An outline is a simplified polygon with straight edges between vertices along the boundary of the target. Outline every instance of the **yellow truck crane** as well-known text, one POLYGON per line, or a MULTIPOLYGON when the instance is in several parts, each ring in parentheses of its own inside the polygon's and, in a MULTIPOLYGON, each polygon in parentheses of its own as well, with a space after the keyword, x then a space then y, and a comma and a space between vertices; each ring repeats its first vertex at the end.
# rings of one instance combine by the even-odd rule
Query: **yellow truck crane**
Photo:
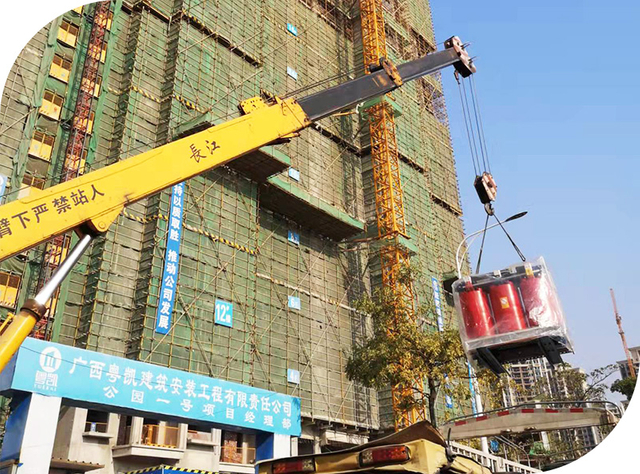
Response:
POLYGON ((302 98, 251 98, 239 104, 242 116, 116 163, 0 206, 0 261, 22 252, 72 229, 80 236, 80 240, 35 297, 27 301, 0 336, 0 372, 46 312, 45 305, 94 238, 105 232, 127 205, 265 146, 295 137, 297 133, 319 120, 395 90, 405 82, 416 79, 452 65, 464 78, 475 72, 475 66, 458 37, 452 37, 444 43, 445 49, 396 66, 382 56, 377 64, 367 64, 369 74, 302 98))
POLYGON ((454 453, 439 433, 425 420, 393 434, 366 444, 335 452, 307 455, 261 462, 257 465, 256 474, 436 474, 491 474, 490 470, 480 465, 473 459, 454 453))

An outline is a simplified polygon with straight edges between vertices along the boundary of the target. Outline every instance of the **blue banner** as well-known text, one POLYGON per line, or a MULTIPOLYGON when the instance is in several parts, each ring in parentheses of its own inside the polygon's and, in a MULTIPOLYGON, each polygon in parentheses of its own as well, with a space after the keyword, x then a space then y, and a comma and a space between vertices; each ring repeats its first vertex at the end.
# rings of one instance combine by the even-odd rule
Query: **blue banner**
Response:
POLYGON ((15 367, 8 366, 0 375, 0 391, 15 390, 60 397, 101 406, 135 410, 141 412, 235 426, 294 436, 300 436, 300 399, 282 394, 200 375, 35 339, 27 338, 18 351, 15 367))
MULTIPOLYGON (((439 332, 443 332, 444 328, 442 312, 442 307, 440 287, 438 279, 435 277, 431 278, 432 283, 434 302, 435 309, 437 317, 437 327, 439 332)), ((444 398, 446 408, 451 409, 453 408, 453 398, 449 394, 445 394, 444 398)), ((447 389, 450 389, 449 378, 445 373, 445 385, 447 389)))
POLYGON ((444 328, 441 303, 441 298, 440 287, 438 279, 432 276, 432 282, 434 302, 435 309, 437 317, 437 326, 439 331, 442 332, 444 328))
POLYGON ((180 183, 173 186, 172 190, 170 212, 168 219, 168 224, 167 241, 161 287, 159 297, 159 301, 156 316, 156 323, 155 332, 162 334, 167 334, 170 330, 176 290, 178 275, 180 247, 182 228, 184 193, 184 183, 180 183))

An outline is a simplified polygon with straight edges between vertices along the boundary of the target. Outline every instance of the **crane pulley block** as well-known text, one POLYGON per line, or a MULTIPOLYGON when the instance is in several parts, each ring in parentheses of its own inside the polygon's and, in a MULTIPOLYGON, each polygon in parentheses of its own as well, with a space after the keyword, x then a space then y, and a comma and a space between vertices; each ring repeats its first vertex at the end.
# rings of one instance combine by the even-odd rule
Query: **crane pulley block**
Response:
POLYGON ((474 181, 474 187, 477 193, 482 204, 489 204, 495 200, 497 196, 497 185, 492 175, 487 172, 483 172, 482 175, 476 177, 474 181))

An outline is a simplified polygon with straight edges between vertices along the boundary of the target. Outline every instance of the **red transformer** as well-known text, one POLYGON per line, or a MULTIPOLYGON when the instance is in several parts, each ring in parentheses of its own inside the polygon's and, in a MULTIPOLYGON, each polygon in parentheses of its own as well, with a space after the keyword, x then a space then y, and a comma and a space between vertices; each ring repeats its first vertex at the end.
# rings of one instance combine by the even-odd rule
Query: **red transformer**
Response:
POLYGON ((559 311, 554 294, 547 279, 541 276, 529 276, 521 279, 519 285, 528 325, 531 327, 546 326, 557 324, 559 317, 559 311))
POLYGON ((485 293, 480 289, 476 289, 469 287, 460 294, 460 304, 467 337, 470 339, 476 339, 481 337, 490 336, 495 334, 494 323, 485 293))
POLYGON ((473 275, 456 280, 451 287, 459 317, 460 333, 466 354, 497 373, 505 372, 502 364, 514 361, 546 357, 552 365, 562 362, 561 354, 573 351, 565 321, 552 279, 543 259, 539 257, 536 261, 522 263, 491 273, 473 275))
POLYGON ((511 281, 507 281, 501 284, 489 286, 489 292, 491 304, 496 322, 498 333, 504 333, 526 329, 526 325, 523 311, 515 285, 511 281))

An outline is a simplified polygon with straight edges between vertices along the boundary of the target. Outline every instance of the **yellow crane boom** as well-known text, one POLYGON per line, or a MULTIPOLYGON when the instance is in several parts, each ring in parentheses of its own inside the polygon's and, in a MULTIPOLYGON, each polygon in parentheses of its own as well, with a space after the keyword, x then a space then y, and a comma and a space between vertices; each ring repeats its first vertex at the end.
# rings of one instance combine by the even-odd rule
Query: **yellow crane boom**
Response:
POLYGON ((71 180, 32 194, 28 197, 0 206, 0 260, 21 252, 63 232, 85 225, 90 227, 84 231, 104 232, 120 213, 125 206, 208 170, 226 163, 261 146, 305 128, 310 122, 306 114, 292 98, 270 107, 263 107, 252 113, 151 150, 71 180))
POLYGON ((105 232, 127 205, 216 167, 273 142, 294 137, 296 133, 322 118, 353 107, 359 103, 392 91, 403 83, 452 65, 465 76, 476 71, 459 38, 453 37, 447 44, 446 49, 394 67, 387 59, 381 60, 380 68, 367 75, 300 99, 275 99, 269 103, 257 96, 241 103, 240 108, 244 115, 165 145, 43 190, 4 205, 0 207, 0 261, 17 254, 70 230, 74 230, 82 236, 79 242, 36 296, 29 299, 0 336, 0 372, 46 311, 44 306, 96 235, 105 232))

